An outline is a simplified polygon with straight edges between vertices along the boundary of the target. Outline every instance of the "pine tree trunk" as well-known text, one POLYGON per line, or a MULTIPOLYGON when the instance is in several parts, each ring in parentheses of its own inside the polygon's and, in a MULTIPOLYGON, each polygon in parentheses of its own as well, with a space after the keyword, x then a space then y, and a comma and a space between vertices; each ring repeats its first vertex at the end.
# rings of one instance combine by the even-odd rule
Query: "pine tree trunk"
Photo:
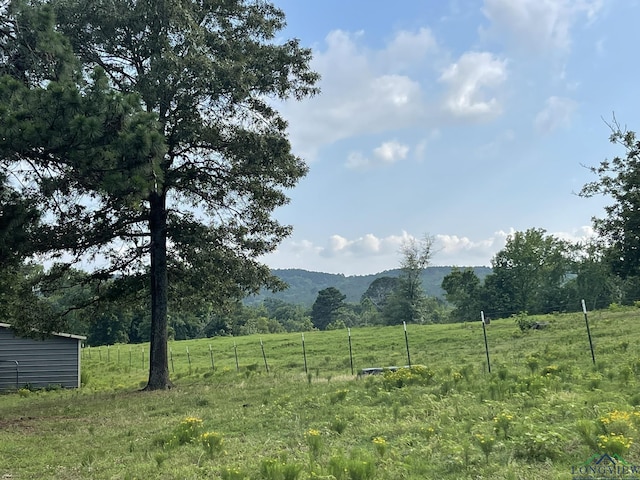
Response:
POLYGON ((165 200, 165 195, 153 192, 150 198, 150 233, 151 237, 150 266, 151 312, 150 347, 150 358, 149 379, 145 390, 155 390, 171 388, 172 384, 169 377, 167 343, 168 339, 167 324, 167 297, 168 293, 167 284, 167 252, 166 248, 167 238, 167 216, 165 200))

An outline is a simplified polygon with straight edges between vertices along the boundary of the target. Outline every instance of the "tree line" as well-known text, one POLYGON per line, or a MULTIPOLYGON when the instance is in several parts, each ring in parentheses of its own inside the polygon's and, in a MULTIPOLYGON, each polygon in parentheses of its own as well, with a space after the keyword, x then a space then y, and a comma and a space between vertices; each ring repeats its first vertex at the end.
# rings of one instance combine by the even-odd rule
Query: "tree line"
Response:
MULTIPOLYGON (((585 299, 590 309, 604 308, 614 304, 631 304, 639 299, 640 280, 634 275, 624 277, 614 274, 601 252, 602 246, 594 239, 585 244, 573 243, 548 234, 542 229, 531 229, 508 236, 505 247, 492 258, 492 272, 481 281, 472 268, 455 268, 442 280, 444 298, 428 297, 422 288, 420 274, 428 264, 432 254, 433 238, 405 242, 401 250, 400 275, 396 277, 381 277, 372 281, 358 303, 345 302, 346 296, 335 286, 320 290, 311 308, 268 297, 258 305, 245 305, 239 300, 221 309, 212 302, 202 301, 171 312, 168 318, 168 338, 179 340, 226 335, 242 335, 321 330, 380 325, 468 322, 479 321, 482 310, 487 318, 503 318, 523 314, 543 314, 581 310, 581 300, 585 299)), ((72 332, 87 335, 89 345, 148 342, 151 318, 143 296, 137 301, 122 301, 122 296, 91 303, 98 295, 88 273, 73 269, 36 295, 39 307, 53 316, 65 315, 72 332), (82 309, 73 309, 78 304, 88 305, 82 309)), ((22 281, 25 285, 42 273, 43 266, 22 265, 22 281)), ((10 292, 3 289, 5 298, 10 292)))

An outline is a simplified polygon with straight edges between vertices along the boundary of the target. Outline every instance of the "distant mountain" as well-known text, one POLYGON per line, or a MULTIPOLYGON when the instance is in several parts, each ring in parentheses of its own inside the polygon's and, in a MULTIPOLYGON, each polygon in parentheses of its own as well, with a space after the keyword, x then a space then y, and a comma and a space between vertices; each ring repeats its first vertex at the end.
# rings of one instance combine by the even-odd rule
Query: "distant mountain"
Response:
MULTIPOLYGON (((299 269, 276 269, 271 272, 288 284, 289 288, 285 291, 274 293, 264 291, 257 295, 246 298, 244 303, 248 305, 260 304, 265 298, 275 298, 290 303, 311 307, 315 301, 319 291, 329 287, 335 287, 346 295, 346 302, 353 303, 359 303, 362 295, 373 281, 380 277, 397 277, 400 273, 399 269, 384 271, 376 274, 357 276, 347 276, 340 274, 334 274, 315 272, 299 269)), ((441 288, 442 279, 450 273, 453 267, 428 267, 422 274, 422 284, 427 296, 443 297, 444 292, 441 288)), ((472 267, 481 280, 491 272, 491 267, 472 267)))

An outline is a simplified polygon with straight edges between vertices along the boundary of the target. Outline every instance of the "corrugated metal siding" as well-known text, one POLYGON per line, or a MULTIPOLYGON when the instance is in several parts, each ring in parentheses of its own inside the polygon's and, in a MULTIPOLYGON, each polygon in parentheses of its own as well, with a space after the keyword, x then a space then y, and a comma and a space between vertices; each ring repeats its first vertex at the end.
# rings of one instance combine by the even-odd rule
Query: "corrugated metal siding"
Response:
POLYGON ((16 388, 16 366, 14 362, 18 361, 18 387, 22 387, 28 384, 34 387, 45 387, 51 385, 59 385, 63 387, 78 387, 80 380, 80 370, 79 343, 78 339, 53 336, 43 340, 38 340, 16 337, 10 328, 0 327, 0 390, 16 388))

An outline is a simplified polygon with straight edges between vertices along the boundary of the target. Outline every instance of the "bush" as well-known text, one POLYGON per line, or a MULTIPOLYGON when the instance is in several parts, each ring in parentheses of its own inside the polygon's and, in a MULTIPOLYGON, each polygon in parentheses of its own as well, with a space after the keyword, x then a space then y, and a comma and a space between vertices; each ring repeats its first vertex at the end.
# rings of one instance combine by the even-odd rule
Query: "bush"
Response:
POLYGON ((530 330, 532 326, 536 323, 532 318, 528 316, 527 312, 520 312, 520 313, 512 315, 512 317, 519 328, 523 332, 530 330))
POLYGON ((429 385, 434 375, 433 371, 424 366, 419 365, 406 368, 401 368, 395 371, 387 370, 383 373, 383 384, 388 391, 392 388, 401 388, 408 385, 429 385))
POLYGON ((560 434, 551 431, 542 433, 538 432, 527 432, 515 442, 514 457, 528 461, 534 461, 543 462, 547 460, 555 460, 560 456, 562 449, 562 438, 560 434))
POLYGON ((183 445, 192 442, 200 436, 203 421, 199 418, 190 416, 184 419, 174 431, 173 439, 173 443, 177 443, 179 445, 183 445))

